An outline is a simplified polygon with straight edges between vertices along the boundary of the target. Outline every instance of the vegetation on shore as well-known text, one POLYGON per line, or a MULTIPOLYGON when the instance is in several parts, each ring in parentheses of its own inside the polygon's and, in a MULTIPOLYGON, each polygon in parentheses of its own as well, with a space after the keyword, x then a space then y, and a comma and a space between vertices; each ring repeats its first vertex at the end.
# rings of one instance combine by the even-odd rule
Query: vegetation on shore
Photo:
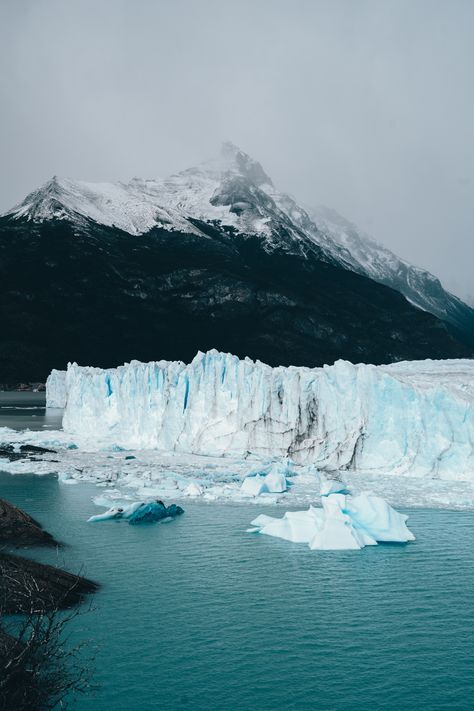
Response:
MULTIPOLYGON (((81 651, 83 645, 72 645, 69 636, 70 622, 83 612, 76 605, 84 600, 86 595, 97 590, 97 584, 78 575, 1 550, 0 555, 0 711, 32 711, 57 708, 67 708, 67 700, 72 692, 84 692, 89 688, 90 668, 81 651)), ((4 546, 45 545, 57 545, 52 536, 25 512, 0 498, 0 541, 4 546)))

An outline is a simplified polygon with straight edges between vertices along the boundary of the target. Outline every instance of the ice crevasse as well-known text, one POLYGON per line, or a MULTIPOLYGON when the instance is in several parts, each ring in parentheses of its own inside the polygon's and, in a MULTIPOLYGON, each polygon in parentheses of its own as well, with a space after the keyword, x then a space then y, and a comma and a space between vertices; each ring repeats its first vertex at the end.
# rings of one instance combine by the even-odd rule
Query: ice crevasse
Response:
POLYGON ((64 374, 53 371, 48 381, 47 400, 65 404, 63 427, 70 434, 102 439, 130 449, 153 449, 218 456, 244 456, 248 454, 292 459, 297 464, 312 464, 322 470, 354 470, 367 473, 404 474, 452 479, 474 479, 474 360, 459 360, 406 362, 386 366, 356 365, 343 361, 321 368, 275 367, 215 351, 197 354, 191 363, 160 361, 145 363, 136 361, 108 370, 71 364, 64 374))

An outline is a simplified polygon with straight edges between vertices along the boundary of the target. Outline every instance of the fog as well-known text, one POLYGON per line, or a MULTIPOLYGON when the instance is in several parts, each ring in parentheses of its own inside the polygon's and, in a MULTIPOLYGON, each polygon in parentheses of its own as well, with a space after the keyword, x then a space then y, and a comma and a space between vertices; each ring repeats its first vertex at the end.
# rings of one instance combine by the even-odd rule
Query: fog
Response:
POLYGON ((163 176, 212 157, 227 138, 260 161, 277 186, 307 204, 332 206, 402 257, 437 274, 449 289, 473 302, 474 226, 473 210, 474 118, 473 81, 474 53, 474 3, 467 0, 252 0, 0 0, 0 211, 4 211, 54 174, 90 180, 113 180, 163 176))

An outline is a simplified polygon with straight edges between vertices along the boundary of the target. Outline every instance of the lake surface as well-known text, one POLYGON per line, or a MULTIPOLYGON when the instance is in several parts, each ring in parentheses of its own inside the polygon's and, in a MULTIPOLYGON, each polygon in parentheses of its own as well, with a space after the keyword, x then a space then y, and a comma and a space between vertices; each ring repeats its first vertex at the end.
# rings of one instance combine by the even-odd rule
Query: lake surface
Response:
MULTIPOLYGON (((26 551, 45 561, 56 561, 99 581, 103 587, 94 598, 95 609, 76 620, 77 639, 90 639, 97 645, 94 682, 99 686, 90 696, 77 698, 72 708, 82 710, 144 710, 153 709, 296 711, 449 710, 471 710, 474 696, 474 548, 473 543, 474 513, 420 510, 410 512, 410 525, 418 540, 406 546, 384 545, 346 552, 320 552, 273 538, 245 533, 245 528, 261 509, 254 505, 187 503, 185 515, 170 524, 133 527, 124 522, 85 523, 88 516, 98 511, 90 499, 102 490, 89 484, 61 485, 52 477, 1 475, 0 494, 37 517, 54 536, 68 544, 58 555, 53 551, 26 551)), ((265 513, 280 515, 284 510, 265 507, 265 513)))
POLYGON ((28 428, 32 430, 49 429, 61 429, 63 411, 56 409, 46 409, 46 396, 44 392, 37 393, 33 392, 0 391, 0 427, 7 427, 20 430, 28 428))

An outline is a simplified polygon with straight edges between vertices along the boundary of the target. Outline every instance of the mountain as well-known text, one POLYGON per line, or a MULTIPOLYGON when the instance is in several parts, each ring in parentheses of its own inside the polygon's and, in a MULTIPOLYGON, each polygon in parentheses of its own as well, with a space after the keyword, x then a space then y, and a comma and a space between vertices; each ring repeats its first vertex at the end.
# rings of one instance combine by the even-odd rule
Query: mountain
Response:
POLYGON ((334 210, 326 207, 309 208, 309 214, 320 233, 336 244, 343 250, 346 263, 355 271, 399 291, 414 305, 449 323, 470 345, 474 346, 474 309, 459 298, 444 289, 439 279, 427 271, 410 264, 379 244, 334 210))
POLYGON ((349 246, 346 230, 300 206, 289 196, 278 191, 259 163, 228 142, 216 159, 161 180, 132 179, 129 183, 89 183, 55 177, 0 218, 0 276, 2 285, 0 363, 1 381, 43 379, 53 367, 63 368, 68 360, 109 367, 130 359, 191 359, 197 351, 213 348, 267 361, 270 365, 319 365, 341 359, 379 363, 418 358, 464 357, 473 354, 468 329, 459 327, 463 317, 470 328, 473 311, 459 301, 459 320, 450 324, 452 297, 441 289, 436 308, 445 300, 445 311, 433 314, 414 306, 429 303, 428 278, 420 280, 410 303, 401 293, 405 282, 373 255, 376 247, 366 239, 349 246), (369 271, 375 263, 379 272, 369 271))

